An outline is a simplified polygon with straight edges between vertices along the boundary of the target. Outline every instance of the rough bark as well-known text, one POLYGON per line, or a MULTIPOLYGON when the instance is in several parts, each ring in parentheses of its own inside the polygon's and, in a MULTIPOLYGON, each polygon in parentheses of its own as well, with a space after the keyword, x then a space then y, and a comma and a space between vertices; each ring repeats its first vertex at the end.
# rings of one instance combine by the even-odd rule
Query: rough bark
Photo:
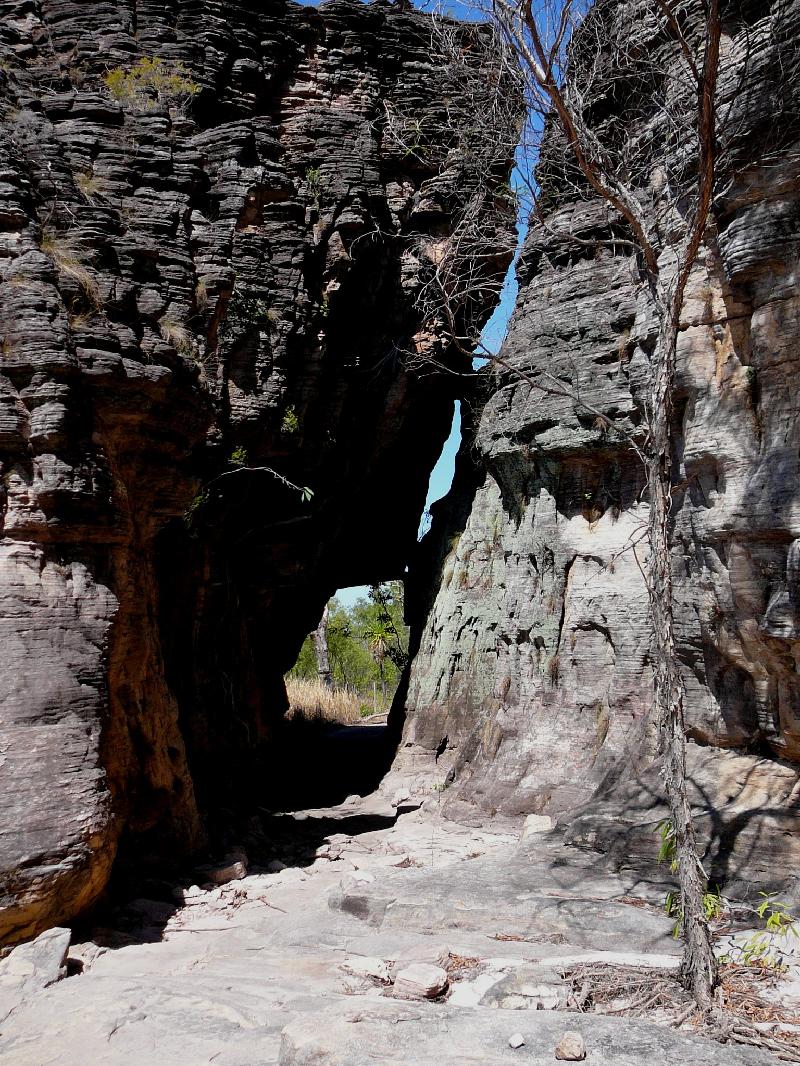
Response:
POLYGON ((684 687, 675 639, 672 558, 673 449, 671 444, 676 351, 681 300, 677 292, 658 293, 662 314, 652 362, 652 403, 649 427, 650 439, 647 451, 648 517, 648 554, 643 564, 650 606, 653 666, 653 713, 659 730, 664 787, 672 821, 681 901, 680 920, 685 945, 681 973, 686 985, 690 987, 700 1008, 707 1011, 713 1007, 713 993, 718 981, 717 966, 702 900, 708 884, 699 855, 687 785, 686 734, 684 711, 684 687))
POLYGON ((323 610, 321 619, 313 634, 313 640, 319 680, 327 687, 332 687, 333 683, 327 635, 329 614, 329 607, 327 603, 323 610))

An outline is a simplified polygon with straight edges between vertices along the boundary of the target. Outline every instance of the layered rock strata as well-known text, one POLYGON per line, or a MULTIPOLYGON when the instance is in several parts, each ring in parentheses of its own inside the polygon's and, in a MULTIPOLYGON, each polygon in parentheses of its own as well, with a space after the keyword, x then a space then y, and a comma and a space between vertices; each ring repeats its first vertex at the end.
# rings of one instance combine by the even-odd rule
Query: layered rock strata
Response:
MULTIPOLYGON (((624 810, 645 826, 649 849, 661 794, 649 715, 651 702, 650 633, 642 566, 647 508, 642 467, 623 435, 639 432, 650 322, 637 293, 635 268, 626 245, 610 241, 607 208, 564 182, 563 149, 553 138, 540 168, 540 216, 531 226, 519 266, 520 294, 502 356, 542 386, 505 372, 497 372, 448 503, 443 505, 418 570, 420 586, 440 583, 426 616, 417 619, 420 649, 410 677, 407 723, 396 767, 448 786, 446 805, 461 817, 547 813, 568 821, 585 810, 574 840, 604 846, 624 810), (623 432, 610 431, 591 411, 598 412, 623 432), (565 394, 547 387, 565 381, 565 394)), ((716 859, 732 877, 732 851, 758 873, 775 873, 775 854, 796 854, 800 707, 797 576, 800 535, 797 298, 800 204, 798 4, 726 7, 722 73, 721 152, 713 224, 691 275, 681 323, 676 404, 673 551, 678 649, 684 680, 695 801, 707 812, 716 859)), ((664 26, 639 26, 662 70, 675 69, 675 46, 664 26)), ((611 75, 625 75, 626 11, 608 7, 620 53, 608 57, 611 75)), ((655 176, 664 160, 656 154, 651 162, 655 176)), ((632 144, 643 129, 625 129, 632 144)))
POLYGON ((444 379, 419 380, 404 370, 403 352, 430 345, 447 358, 436 334, 420 336, 414 298, 432 261, 426 249, 445 238, 465 180, 442 139, 413 154, 384 134, 387 109, 397 104, 415 119, 424 141, 442 109, 428 19, 395 6, 336 0, 317 11, 274 0, 264 5, 186 0, 173 4, 4 0, 0 5, 0 473, 0 614, 4 656, 0 703, 0 938, 18 938, 79 913, 103 890, 121 837, 155 853, 176 855, 199 846, 218 810, 265 786, 255 768, 283 707, 282 675, 336 587, 401 575, 413 544, 429 471, 449 429, 454 393, 444 379))

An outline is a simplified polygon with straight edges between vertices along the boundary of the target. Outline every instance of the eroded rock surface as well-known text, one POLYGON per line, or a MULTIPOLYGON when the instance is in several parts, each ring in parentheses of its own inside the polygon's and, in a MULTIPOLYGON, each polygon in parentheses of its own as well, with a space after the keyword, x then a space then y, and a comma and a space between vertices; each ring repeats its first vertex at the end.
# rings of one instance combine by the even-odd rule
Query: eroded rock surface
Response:
MULTIPOLYGON (((653 1061, 760 1066, 776 1061, 753 1048, 717 1045, 689 1031, 676 1032, 647 1020, 573 1013, 566 1009, 570 990, 564 970, 583 961, 676 968, 679 948, 663 910, 663 871, 641 866, 616 875, 592 852, 564 847, 556 837, 519 847, 512 838, 440 818, 434 792, 421 810, 401 815, 379 797, 279 818, 263 828, 283 868, 271 873, 257 862, 245 878, 224 886, 176 886, 173 904, 141 897, 124 903, 69 950, 75 976, 27 995, 1 1026, 0 1058, 17 1066, 37 1066, 50 1061, 72 1066, 88 1061, 121 1066, 153 1059, 167 1066, 336 1063, 363 1066, 532 1062, 550 1065, 566 1031, 577 1031, 586 1042, 587 1062, 612 1066, 649 1066, 653 1061), (410 999, 401 975, 421 970, 449 980, 437 1000, 410 999), (356 883, 362 895, 384 901, 382 915, 351 912, 341 901, 356 894, 356 883), (508 1039, 519 1032, 525 1043, 513 1050, 508 1039)), ((798 1005, 796 984, 783 1008, 792 1015, 798 1005)))
MULTIPOLYGON (((540 174, 544 192, 520 262, 521 289, 503 357, 542 384, 543 392, 510 373, 499 373, 474 431, 473 464, 466 448, 449 504, 440 509, 417 586, 438 582, 438 594, 418 620, 420 644, 406 702, 409 717, 396 769, 450 786, 444 799, 455 818, 549 814, 567 820, 585 810, 578 839, 604 847, 622 811, 651 830, 662 813, 651 723, 650 630, 642 571, 645 504, 642 467, 622 434, 638 433, 650 324, 637 294, 628 248, 608 242, 608 210, 563 185, 561 148, 551 146, 540 174), (620 432, 608 431, 592 411, 610 419, 620 432), (553 394, 552 383, 570 383, 565 394, 553 394), (591 824, 602 798, 604 816, 591 824)), ((694 795, 715 843, 713 865, 726 876, 779 877, 790 872, 796 855, 800 704, 795 610, 798 548, 798 312, 797 281, 800 217, 797 110, 800 79, 795 48, 800 8, 793 2, 727 11, 722 93, 728 107, 713 225, 689 281, 679 342, 675 445, 674 574, 678 649, 685 683, 694 795)), ((660 26, 638 28, 668 71, 675 55, 660 26)), ((622 7, 614 7, 615 41, 632 32, 622 7)))
POLYGON ((427 17, 390 5, 337 0, 319 11, 284 3, 108 4, 5 0, 0 7, 0 607, 3 652, 0 760, 0 937, 19 938, 84 910, 105 886, 120 837, 148 853, 175 856, 199 846, 220 806, 228 810, 266 780, 262 757, 286 701, 281 678, 335 588, 401 575, 414 541, 429 470, 449 429, 454 394, 447 380, 419 380, 403 371, 400 351, 431 346, 448 358, 435 332, 419 337, 413 299, 431 262, 424 248, 446 235, 463 176, 446 162, 446 143, 410 155, 383 133, 387 107, 397 102, 426 130, 442 107, 427 17), (363 518, 380 513, 379 533, 363 518))

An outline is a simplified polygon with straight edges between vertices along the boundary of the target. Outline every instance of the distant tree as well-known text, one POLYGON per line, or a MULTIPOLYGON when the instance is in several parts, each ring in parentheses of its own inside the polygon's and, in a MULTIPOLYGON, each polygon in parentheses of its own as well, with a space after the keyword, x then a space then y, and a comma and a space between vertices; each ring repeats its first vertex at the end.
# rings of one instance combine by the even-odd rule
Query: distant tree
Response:
POLYGON ((325 605, 321 619, 312 637, 315 653, 318 677, 323 684, 329 688, 333 686, 328 641, 329 604, 325 605))
POLYGON ((388 637, 386 655, 400 672, 408 662, 408 652, 409 632, 404 619, 404 589, 402 581, 393 581, 388 583, 371 586, 369 592, 369 598, 377 610, 377 620, 385 626, 388 637))
POLYGON ((386 659, 389 649, 389 643, 391 639, 391 631, 385 621, 377 618, 365 625, 362 631, 362 635, 367 644, 370 654, 377 664, 381 682, 381 703, 386 704, 386 659))
POLYGON ((408 657, 408 627, 404 624, 403 582, 394 581, 370 587, 368 597, 359 599, 352 607, 346 608, 335 598, 327 604, 319 626, 304 641, 296 663, 290 672, 292 676, 308 679, 318 677, 327 684, 320 667, 326 663, 331 686, 349 686, 366 696, 374 682, 380 683, 383 703, 387 699, 390 688, 396 687, 408 657))

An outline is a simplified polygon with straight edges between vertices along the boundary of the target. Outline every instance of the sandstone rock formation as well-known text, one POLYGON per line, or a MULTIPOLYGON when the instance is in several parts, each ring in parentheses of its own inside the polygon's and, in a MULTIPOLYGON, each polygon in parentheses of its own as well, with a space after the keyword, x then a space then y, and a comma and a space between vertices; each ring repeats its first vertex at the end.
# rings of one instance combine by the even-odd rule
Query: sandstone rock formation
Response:
MULTIPOLYGON (((420 648, 410 680, 407 723, 396 767, 448 785, 446 805, 454 815, 556 813, 566 822, 583 810, 574 841, 606 847, 623 811, 642 824, 651 853, 660 792, 648 715, 651 698, 647 601, 642 575, 643 469, 623 438, 597 424, 575 396, 542 392, 506 372, 494 374, 492 393, 476 422, 472 455, 465 446, 452 494, 441 508, 417 569, 417 588, 439 587, 417 620, 420 648)), ((715 873, 728 878, 747 854, 749 874, 776 877, 775 854, 796 855, 800 706, 796 593, 799 523, 797 484, 800 441, 796 392, 800 363, 796 282, 800 244, 798 6, 795 2, 726 8, 720 138, 722 153, 712 231, 691 276, 679 344, 674 527, 674 564, 679 652, 686 688, 695 800, 708 812, 715 873)), ((638 301, 628 246, 609 244, 607 208, 563 183, 563 150, 553 139, 541 170, 541 217, 532 224, 519 267, 520 293, 503 357, 545 384, 560 377, 589 404, 632 434, 639 426, 649 324, 638 301)), ((648 31, 647 45, 668 72, 676 47, 661 29, 631 29, 628 6, 609 6, 616 41, 648 31)))
MULTIPOLYGON (((23 938, 84 911, 104 889, 119 854, 174 857, 195 851, 239 808, 260 799, 279 760, 284 674, 335 588, 401 576, 412 555, 428 474, 445 437, 461 379, 407 372, 406 351, 457 359, 415 311, 415 299, 452 227, 469 180, 441 137, 442 91, 427 18, 395 4, 332 0, 320 9, 201 0, 161 4, 0 0, 0 611, 4 656, 0 704, 0 941, 23 938), (413 151, 386 134, 386 111, 402 107, 421 137, 413 151)), ((410 593, 416 657, 393 720, 408 716, 397 765, 441 786, 443 809, 464 819, 542 815, 568 824, 572 843, 650 854, 661 801, 650 726, 649 637, 645 594, 634 546, 643 530, 642 470, 618 434, 601 430, 572 397, 541 394, 508 374, 493 377, 488 401, 465 406, 466 432, 454 488, 419 552, 410 593)), ((800 538, 797 406, 798 121, 800 5, 794 0, 727 11, 723 79, 727 113, 714 226, 691 280, 680 343, 674 561, 695 797, 706 812, 712 877, 776 879, 775 855, 794 855, 800 754, 800 538)), ((563 373, 592 405, 627 431, 637 432, 649 324, 638 303, 627 247, 604 242, 610 220, 603 206, 563 185, 563 148, 553 136, 542 169, 542 210, 521 255, 520 295, 504 357, 535 376, 563 373)), ((498 274, 508 263, 508 203, 492 202, 497 244, 486 257, 498 274)), ((675 47, 661 29, 637 28, 668 70, 675 47)), ((633 25, 629 5, 610 5, 620 41, 633 25)))
POLYGON ((172 856, 198 847, 221 804, 228 808, 265 780, 254 775, 284 702, 282 675, 336 587, 401 575, 413 543, 429 472, 449 428, 454 393, 446 380, 420 381, 403 371, 400 350, 439 343, 436 336, 417 337, 414 297, 426 270, 425 237, 445 238, 462 179, 443 142, 410 156, 382 134, 386 106, 399 99, 424 129, 441 107, 427 18, 396 6, 335 0, 318 11, 274 0, 264 6, 214 0, 174 4, 4 1, 0 5, 0 473, 0 614, 4 657, 0 704, 0 938, 19 938, 82 911, 105 886, 119 841, 172 856))

